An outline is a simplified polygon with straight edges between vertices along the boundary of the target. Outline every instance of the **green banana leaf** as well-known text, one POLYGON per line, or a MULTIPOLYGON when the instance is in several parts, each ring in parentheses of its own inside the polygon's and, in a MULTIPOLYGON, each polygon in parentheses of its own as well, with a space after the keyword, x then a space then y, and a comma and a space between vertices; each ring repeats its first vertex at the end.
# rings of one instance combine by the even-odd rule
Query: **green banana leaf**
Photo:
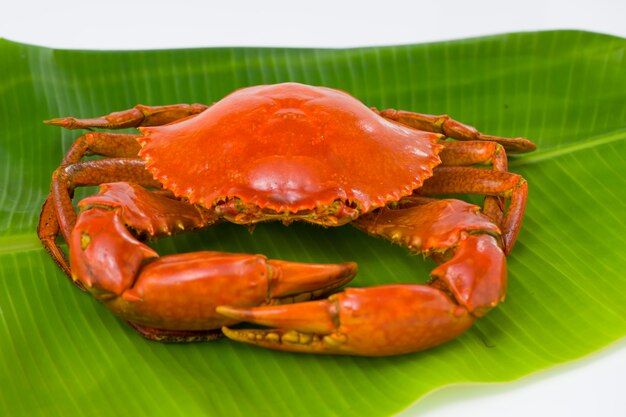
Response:
MULTIPOLYGON (((47 416, 296 415, 379 416, 395 414, 435 388, 460 383, 507 381, 589 354, 625 336, 626 332, 626 39, 572 30, 504 35, 432 44, 350 49, 223 48, 129 52, 55 50, 0 40, 0 387, 0 416, 47 416), (223 340, 204 344, 172 345, 145 341, 90 297, 73 287, 39 245, 35 231, 40 208, 47 193, 51 174, 78 133, 41 124, 44 119, 69 115, 91 117, 141 104, 213 102, 240 86, 291 81, 345 89, 370 106, 398 108, 436 114, 447 113, 490 134, 531 137, 538 145, 537 152, 511 159, 510 169, 528 179, 530 190, 527 212, 519 240, 510 258, 508 299, 457 340, 425 352, 385 358, 360 358, 279 353, 223 340)), ((328 230, 299 223, 289 226, 260 224, 252 235, 243 227, 224 225, 200 233, 178 236, 156 244, 161 253, 207 249, 268 254, 272 258, 318 262, 358 261, 361 271, 353 286, 424 281, 434 264, 387 242, 370 238, 349 227, 328 230)))

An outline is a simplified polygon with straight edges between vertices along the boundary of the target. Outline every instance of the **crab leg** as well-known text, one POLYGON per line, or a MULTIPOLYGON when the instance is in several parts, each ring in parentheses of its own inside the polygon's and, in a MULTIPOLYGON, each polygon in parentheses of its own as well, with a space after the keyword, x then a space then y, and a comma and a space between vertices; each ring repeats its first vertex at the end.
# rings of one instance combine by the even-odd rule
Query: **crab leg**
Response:
POLYGON ((216 309, 220 313, 230 318, 278 328, 268 329, 243 329, 223 328, 224 334, 231 339, 273 349, 299 352, 375 356, 401 354, 426 349, 455 338, 469 328, 476 318, 483 315, 504 299, 506 288, 506 261, 497 239, 498 229, 476 206, 457 200, 415 200, 427 203, 396 209, 384 209, 361 217, 354 222, 357 227, 373 235, 386 238, 407 247, 413 251, 423 253, 443 262, 432 273, 432 278, 428 285, 413 284, 380 286, 360 289, 350 288, 325 300, 278 306, 248 308, 221 306, 216 309))
MULTIPOLYGON (((508 153, 522 153, 534 151, 537 145, 525 138, 508 138, 483 134, 473 127, 459 122, 446 115, 437 116, 400 110, 386 109, 378 112, 381 116, 420 130, 444 134, 449 137, 465 143, 443 142, 446 146, 441 153, 442 165, 470 165, 484 163, 490 159, 482 159, 492 154, 493 171, 507 171, 507 166, 506 152, 487 144, 494 143, 503 147, 508 153), (482 147, 478 144, 486 144, 482 147)), ((502 196, 488 195, 485 199, 483 212, 495 222, 502 225, 506 254, 510 253, 521 225, 521 217, 524 211, 526 183, 518 187, 524 189, 523 198, 523 204, 514 206, 515 211, 509 210, 510 214, 503 218, 504 204, 502 196)))
MULTIPOLYGON (((98 127, 119 128, 164 124, 202 112, 207 106, 196 104, 179 104, 164 106, 146 106, 140 105, 128 110, 93 119, 79 119, 68 117, 48 120, 43 123, 73 129, 98 127)), ((74 218, 73 207, 70 211, 72 188, 67 194, 62 192, 63 196, 61 203, 55 199, 54 191, 51 191, 43 205, 38 225, 38 236, 44 247, 61 269, 69 276, 70 272, 68 263, 62 250, 56 242, 57 236, 61 230, 67 239, 74 218), (59 210, 60 206, 66 209, 59 210), (57 216, 62 217, 60 221, 57 216)), ((63 177, 62 171, 66 165, 78 163, 86 155, 98 155, 122 158, 131 158, 136 157, 140 147, 136 139, 141 134, 118 134, 107 132, 90 132, 77 139, 66 154, 59 169, 54 173, 59 173, 58 177, 63 177)), ((124 176, 123 180, 134 180, 124 176)), ((55 181, 53 176, 52 189, 55 181)))
MULTIPOLYGON (((506 152, 503 146, 496 142, 480 141, 468 141, 464 142, 445 142, 445 146, 442 150, 439 155, 444 166, 469 166, 479 164, 486 164, 491 165, 494 171, 507 172, 508 168, 508 164, 506 152)), ((483 213, 490 217, 494 223, 501 225, 505 208, 505 201, 504 197, 492 196, 486 196, 483 203, 483 213)))
POLYGON ((509 254, 515 242, 520 229, 526 204, 528 189, 527 182, 519 175, 507 172, 502 172, 470 167, 452 167, 442 166, 434 169, 434 175, 424 182, 418 193, 424 195, 453 194, 475 194, 502 197, 511 201, 507 211, 501 223, 504 253, 509 254))
POLYGON ((478 164, 491 165, 494 171, 506 172, 508 163, 507 159, 506 152, 503 146, 495 142, 468 141, 466 142, 444 142, 444 147, 439 154, 441 160, 441 164, 445 166, 469 166, 478 164))
POLYGON ((81 129, 100 128, 119 129, 143 126, 153 126, 166 124, 175 121, 197 114, 205 110, 208 106, 201 104, 174 104, 176 105, 153 106, 137 105, 130 109, 112 113, 105 116, 95 118, 81 119, 70 117, 59 118, 43 121, 47 124, 63 127, 67 129, 81 129))
MULTIPOLYGON (((443 134, 447 137, 465 142, 465 146, 451 142, 443 142, 445 146, 441 156, 443 165, 472 165, 476 163, 482 163, 480 154, 484 152, 493 154, 492 162, 494 171, 506 171, 506 153, 497 149, 489 150, 490 144, 482 148, 476 142, 495 143, 502 146, 509 153, 523 153, 532 151, 536 149, 536 144, 525 138, 508 138, 484 134, 480 132, 475 128, 452 119, 447 115, 430 115, 392 109, 377 111, 379 115, 417 129, 443 134)), ((495 222, 502 225, 506 254, 510 253, 518 233, 525 204, 525 193, 526 187, 525 183, 519 187, 524 189, 523 198, 523 203, 512 207, 515 211, 509 209, 510 214, 503 218, 504 204, 502 197, 486 196, 484 203, 484 212, 495 222)))
POLYGON ((64 157, 60 165, 62 166, 78 162, 86 155, 98 155, 110 157, 114 157, 137 158, 140 147, 137 138, 143 136, 140 134, 125 134, 106 132, 89 132, 84 135, 80 136, 72 145, 64 157))
POLYGON ((298 300, 307 300, 333 291, 352 279, 356 272, 355 263, 331 264, 306 264, 265 259, 265 256, 216 252, 196 252, 159 257, 156 252, 138 240, 134 234, 150 237, 168 235, 175 231, 201 228, 215 223, 218 219, 211 212, 130 183, 120 182, 101 185, 100 193, 82 200, 78 205, 81 210, 69 241, 72 277, 116 314, 128 321, 145 336, 152 339, 175 341, 197 340, 207 335, 192 333, 210 331, 235 322, 215 313, 215 307, 223 303, 246 307, 298 300))
POLYGON ((523 153, 532 151, 536 149, 536 144, 525 138, 508 138, 484 134, 479 132, 476 128, 459 122, 451 118, 447 115, 430 115, 392 109, 386 109, 378 112, 381 116, 412 127, 420 130, 443 134, 447 137, 462 141, 488 141, 500 143, 509 153, 523 153))

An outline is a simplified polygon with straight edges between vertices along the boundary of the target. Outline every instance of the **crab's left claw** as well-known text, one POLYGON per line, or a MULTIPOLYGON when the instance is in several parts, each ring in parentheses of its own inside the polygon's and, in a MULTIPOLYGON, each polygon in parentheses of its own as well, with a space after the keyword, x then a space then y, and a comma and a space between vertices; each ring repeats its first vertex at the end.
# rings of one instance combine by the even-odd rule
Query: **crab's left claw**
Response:
POLYGON ((374 356, 401 354, 429 348, 454 338, 470 327, 474 320, 467 310, 452 301, 444 292, 430 286, 418 285, 390 285, 368 288, 352 288, 323 300, 296 304, 269 307, 247 308, 218 307, 218 312, 231 318, 279 328, 275 329, 243 329, 223 328, 224 335, 232 339, 272 349, 298 352, 374 356))
POLYGON ((494 238, 488 235, 464 235, 453 257, 433 271, 431 285, 406 284, 390 285, 366 288, 349 288, 324 300, 297 304, 251 308, 218 307, 217 312, 234 319, 279 328, 267 330, 222 328, 224 334, 232 339, 273 349, 299 352, 377 356, 400 354, 428 349, 457 337, 470 327, 476 318, 481 316, 503 299, 506 286, 506 272, 504 255, 494 238))
POLYGON ((253 329, 223 328, 224 335, 232 339, 273 349, 299 352, 377 356, 401 354, 427 349, 455 338, 469 328, 477 317, 481 317, 504 299, 507 281, 505 256, 497 237, 497 228, 473 206, 459 201, 436 201, 431 203, 405 209, 383 211, 361 221, 360 225, 370 233, 406 241, 407 246, 433 251, 442 262, 431 274, 432 278, 427 285, 409 284, 347 289, 324 300, 296 304, 250 308, 218 307, 217 312, 230 318, 277 328, 273 329, 253 329), (414 228, 420 219, 425 219, 423 227, 414 228))

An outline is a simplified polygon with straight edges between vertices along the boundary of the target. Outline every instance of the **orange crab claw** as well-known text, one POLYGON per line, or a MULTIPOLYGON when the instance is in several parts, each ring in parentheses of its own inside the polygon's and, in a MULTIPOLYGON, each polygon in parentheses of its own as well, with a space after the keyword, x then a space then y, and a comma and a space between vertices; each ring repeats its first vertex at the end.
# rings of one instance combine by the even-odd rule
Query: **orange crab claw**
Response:
POLYGON ((245 329, 221 328, 225 335, 234 340, 278 350, 323 354, 341 354, 371 356, 395 355, 427 349, 455 338, 470 327, 474 319, 465 308, 457 304, 442 291, 426 285, 387 285, 367 288, 350 288, 325 300, 280 306, 249 308, 218 307, 217 312, 235 320, 251 322, 268 326, 279 326, 279 329, 245 329))
POLYGON ((356 275, 357 267, 353 262, 337 264, 312 264, 268 259, 261 255, 204 251, 162 256, 140 241, 131 231, 150 236, 170 233, 177 228, 199 228, 204 221, 203 212, 183 202, 172 199, 161 193, 149 191, 135 185, 123 183, 114 183, 104 186, 99 194, 84 200, 69 242, 72 278, 116 314, 130 323, 147 338, 159 340, 182 341, 198 340, 196 334, 181 336, 180 332, 210 331, 235 322, 215 312, 215 306, 226 304, 244 307, 287 303, 325 296, 343 286, 356 275))
POLYGON ((235 304, 244 307, 307 300, 317 296, 324 295, 344 285, 354 277, 356 269, 352 263, 332 265, 295 263, 269 260, 260 255, 238 254, 205 251, 165 256, 158 258, 144 266, 136 276, 134 285, 126 289, 118 296, 105 299, 100 295, 109 309, 132 323, 164 330, 209 330, 232 324, 233 320, 224 320, 224 316, 215 313, 215 306, 225 303, 235 304))
POLYGON ((218 306, 216 312, 237 321, 242 321, 278 328, 270 329, 250 329, 222 328, 223 333, 231 339, 272 349, 299 352, 372 356, 396 355, 428 349, 455 338, 469 328, 476 318, 480 317, 504 299, 506 287, 506 263, 504 254, 493 236, 486 234, 469 235, 463 232, 455 248, 454 254, 433 271, 429 285, 409 284, 347 289, 324 300, 297 304, 248 308, 244 307, 218 306))

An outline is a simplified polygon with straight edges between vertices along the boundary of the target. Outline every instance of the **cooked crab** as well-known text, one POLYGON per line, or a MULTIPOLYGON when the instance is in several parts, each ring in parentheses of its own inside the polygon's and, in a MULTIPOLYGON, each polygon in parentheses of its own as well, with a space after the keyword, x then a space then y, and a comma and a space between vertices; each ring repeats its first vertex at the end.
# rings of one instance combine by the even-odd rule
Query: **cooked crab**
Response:
POLYGON ((212 106, 195 105, 141 106, 93 119, 59 118, 45 123, 72 129, 138 127, 139 134, 90 132, 78 138, 54 173, 49 196, 42 210, 38 233, 47 250, 78 287, 88 291, 147 338, 168 341, 208 340, 224 334, 229 338, 274 349, 302 352, 365 355, 392 355, 422 350, 455 338, 504 299, 506 288, 506 260, 519 231, 527 197, 527 182, 519 175, 507 172, 507 152, 533 151, 532 141, 485 135, 449 118, 402 111, 370 109, 347 93, 329 88, 287 83, 240 88, 212 106), (267 260, 264 256, 203 251, 161 257, 142 240, 209 227, 223 221, 246 225, 268 220, 313 222, 325 226, 352 225, 373 236, 382 237, 435 259, 439 264, 426 284, 385 285, 367 288, 351 288, 332 294, 354 277, 358 268, 353 262, 329 265, 267 260), (456 199, 435 199, 430 196, 467 193, 485 195, 483 209, 456 199), (100 185, 99 193, 79 201, 77 214, 71 201, 75 187, 100 185), (56 241, 59 231, 69 245, 69 265, 56 241), (269 329, 244 329, 231 326, 242 321, 273 327, 269 329), (92 153, 109 158, 81 160, 92 153))

